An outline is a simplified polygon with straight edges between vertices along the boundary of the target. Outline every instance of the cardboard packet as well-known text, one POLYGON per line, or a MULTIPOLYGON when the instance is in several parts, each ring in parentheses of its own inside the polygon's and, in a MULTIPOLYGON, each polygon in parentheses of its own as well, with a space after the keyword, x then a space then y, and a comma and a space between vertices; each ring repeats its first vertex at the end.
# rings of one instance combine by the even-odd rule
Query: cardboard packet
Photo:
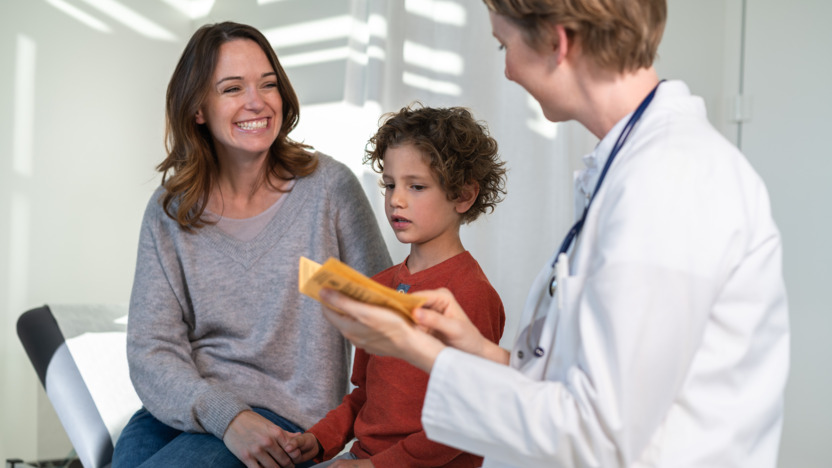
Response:
POLYGON ((315 262, 305 257, 300 257, 299 270, 299 291, 304 294, 320 302, 319 292, 324 287, 336 290, 356 300, 390 309, 412 322, 412 311, 424 303, 425 299, 402 293, 379 283, 357 271, 335 258, 330 258, 322 265, 315 262))

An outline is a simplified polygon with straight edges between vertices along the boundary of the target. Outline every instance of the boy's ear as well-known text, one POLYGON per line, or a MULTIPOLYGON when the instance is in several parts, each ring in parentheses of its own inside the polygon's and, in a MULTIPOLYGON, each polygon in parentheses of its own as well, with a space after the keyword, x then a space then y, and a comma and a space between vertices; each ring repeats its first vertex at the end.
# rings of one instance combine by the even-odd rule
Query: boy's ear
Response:
POLYGON ((455 201, 455 208, 457 213, 462 214, 469 210, 476 200, 479 193, 479 185, 474 183, 468 183, 463 186, 460 194, 455 201))

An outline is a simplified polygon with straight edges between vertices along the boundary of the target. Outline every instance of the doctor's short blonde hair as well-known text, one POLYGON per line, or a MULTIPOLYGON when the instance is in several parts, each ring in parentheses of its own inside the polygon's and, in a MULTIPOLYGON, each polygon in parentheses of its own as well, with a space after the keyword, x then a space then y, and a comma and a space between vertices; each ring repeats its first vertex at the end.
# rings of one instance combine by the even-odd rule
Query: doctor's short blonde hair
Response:
POLYGON ((557 42, 557 37, 552 37, 553 25, 563 25, 570 40, 577 40, 582 50, 603 69, 625 72, 652 66, 658 46, 664 31, 667 13, 666 0, 483 0, 489 10, 505 17, 521 29, 527 44, 538 50, 557 42))

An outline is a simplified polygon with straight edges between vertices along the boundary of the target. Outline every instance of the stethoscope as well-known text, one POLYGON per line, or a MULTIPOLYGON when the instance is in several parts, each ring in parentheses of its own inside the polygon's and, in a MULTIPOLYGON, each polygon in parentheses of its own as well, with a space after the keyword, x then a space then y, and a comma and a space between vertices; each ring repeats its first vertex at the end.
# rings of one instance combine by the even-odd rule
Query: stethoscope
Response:
MULTIPOLYGON (((618 137, 602 170, 595 188, 584 209, 581 217, 570 229, 561 244, 557 255, 555 255, 551 266, 554 271, 548 286, 548 292, 551 298, 557 296, 559 310, 563 308, 562 294, 558 294, 558 282, 568 275, 568 258, 567 253, 581 233, 589 209, 604 180, 607 173, 615 158, 629 137, 634 128, 653 99, 659 86, 665 80, 660 80, 639 105, 625 125, 618 137)), ((538 321, 538 312, 543 307, 535 307, 526 337, 528 349, 533 349, 533 355, 538 358, 545 355, 545 350, 539 345, 542 333, 538 333, 536 346, 532 347, 532 329, 538 321)), ((522 352, 518 355, 522 358, 522 352)))

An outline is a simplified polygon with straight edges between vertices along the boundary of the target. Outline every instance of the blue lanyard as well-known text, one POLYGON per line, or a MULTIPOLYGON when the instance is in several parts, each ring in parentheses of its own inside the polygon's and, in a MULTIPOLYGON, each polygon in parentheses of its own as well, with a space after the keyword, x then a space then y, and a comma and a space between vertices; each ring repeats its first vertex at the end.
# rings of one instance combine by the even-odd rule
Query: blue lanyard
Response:
MULTIPOLYGON (((636 124, 640 119, 648 106, 653 99, 659 86, 664 80, 661 80, 644 99, 632 115, 619 135, 602 170, 595 188, 592 195, 587 204, 580 219, 571 228, 563 241, 552 265, 553 269, 557 260, 561 253, 566 253, 582 230, 588 211, 613 161, 627 140, 636 124)), ((550 287, 550 295, 554 292, 550 287)))

